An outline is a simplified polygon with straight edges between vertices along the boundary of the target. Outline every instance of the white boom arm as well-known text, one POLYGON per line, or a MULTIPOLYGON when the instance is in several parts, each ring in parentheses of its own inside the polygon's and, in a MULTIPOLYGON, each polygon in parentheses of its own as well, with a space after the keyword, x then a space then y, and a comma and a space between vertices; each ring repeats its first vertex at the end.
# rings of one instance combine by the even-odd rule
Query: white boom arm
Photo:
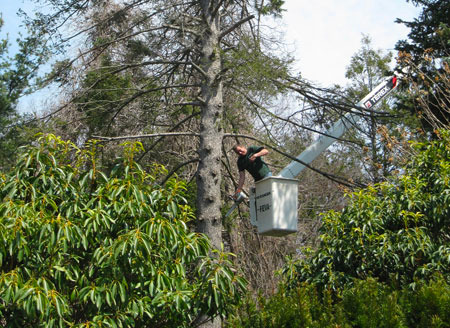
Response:
MULTIPOLYGON (((280 172, 278 176, 282 177, 292 179, 298 176, 305 167, 305 165, 300 163, 309 164, 333 143, 338 138, 344 134, 347 130, 357 123, 360 117, 359 109, 355 108, 353 111, 348 113, 331 127, 325 134, 321 136, 301 153, 300 155, 296 157, 300 162, 293 161, 280 172)), ((371 92, 359 102, 357 103, 357 107, 360 107, 368 109, 372 107, 393 90, 395 89, 398 84, 398 80, 396 75, 395 75, 386 79, 381 83, 371 92)))
MULTIPOLYGON (((347 113, 344 117, 335 123, 325 134, 321 136, 300 154, 297 158, 298 161, 293 161, 280 172, 278 176, 283 178, 292 179, 298 176, 303 169, 309 164, 333 143, 336 139, 343 135, 346 131, 359 121, 360 117, 359 109, 355 108, 352 112, 347 113)), ((369 109, 396 88, 398 81, 397 76, 395 75, 386 79, 381 83, 371 92, 359 102, 358 101, 357 107, 369 109)), ((241 192, 235 201, 233 205, 226 214, 225 217, 229 216, 240 203, 247 197, 241 192)))

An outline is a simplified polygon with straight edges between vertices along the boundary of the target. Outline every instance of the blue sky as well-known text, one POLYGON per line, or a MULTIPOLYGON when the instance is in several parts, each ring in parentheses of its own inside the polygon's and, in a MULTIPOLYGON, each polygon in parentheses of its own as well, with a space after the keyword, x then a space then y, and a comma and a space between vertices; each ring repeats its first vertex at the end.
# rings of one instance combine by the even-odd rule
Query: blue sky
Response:
MULTIPOLYGON (((19 32, 25 33, 26 31, 23 25, 22 20, 17 14, 20 8, 21 9, 28 13, 32 13, 37 7, 31 0, 0 0, 0 12, 4 21, 4 24, 0 32, 0 39, 4 39, 7 35, 10 44, 9 53, 11 57, 17 49, 15 41, 19 36, 19 32)), ((19 112, 38 112, 41 108, 45 107, 45 103, 50 99, 57 99, 49 95, 49 89, 45 89, 35 94, 24 97, 19 101, 18 108, 19 112)))
POLYGON ((0 38, 4 38, 8 33, 10 42, 13 47, 13 42, 18 36, 20 30, 24 31, 25 30, 22 25, 21 18, 16 14, 21 7, 25 12, 30 12, 36 6, 29 0, 0 0, 0 12, 2 13, 2 17, 4 21, 4 25, 0 33, 0 38))
MULTIPOLYGON (((285 32, 285 39, 289 44, 294 53, 296 60, 296 69, 301 72, 302 76, 323 86, 328 86, 335 83, 345 84, 345 71, 352 55, 360 48, 362 33, 371 36, 373 47, 385 50, 392 50, 399 39, 406 39, 409 30, 403 25, 394 23, 396 18, 411 20, 419 14, 420 10, 404 0, 286 0, 284 16, 279 22, 279 28, 285 32)), ((16 14, 19 8, 23 8, 26 12, 30 12, 36 6, 29 0, 0 0, 0 10, 3 14, 5 24, 0 34, 0 39, 8 33, 11 43, 15 40, 21 27, 20 19, 16 14)))

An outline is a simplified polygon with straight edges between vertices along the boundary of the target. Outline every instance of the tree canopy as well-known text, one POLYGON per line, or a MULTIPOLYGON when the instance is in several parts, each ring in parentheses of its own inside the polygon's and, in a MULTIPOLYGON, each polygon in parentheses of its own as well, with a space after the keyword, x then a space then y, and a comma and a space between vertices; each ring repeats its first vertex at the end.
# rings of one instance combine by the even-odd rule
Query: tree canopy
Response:
POLYGON ((448 79, 450 54, 449 50, 450 32, 450 5, 447 1, 427 0, 412 0, 414 4, 421 6, 422 11, 418 18, 408 22, 400 19, 396 21, 404 24, 411 29, 407 40, 400 40, 396 45, 396 49, 402 52, 400 64, 408 66, 411 76, 409 83, 413 88, 412 96, 403 101, 403 105, 407 107, 419 117, 425 130, 430 131, 437 129, 447 128, 450 124, 450 102, 448 98, 448 79), (426 98, 425 103, 422 98, 426 98))

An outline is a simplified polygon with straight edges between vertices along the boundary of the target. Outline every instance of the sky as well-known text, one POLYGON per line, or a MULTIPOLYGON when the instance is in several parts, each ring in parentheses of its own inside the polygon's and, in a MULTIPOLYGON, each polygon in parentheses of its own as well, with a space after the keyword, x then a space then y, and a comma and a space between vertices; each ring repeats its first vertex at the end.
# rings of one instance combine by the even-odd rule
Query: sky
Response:
POLYGON ((9 37, 10 42, 14 40, 18 37, 19 30, 24 30, 21 26, 21 18, 16 14, 21 7, 25 12, 30 12, 36 6, 29 0, 0 0, 0 12, 4 21, 4 25, 0 33, 0 38, 4 38, 8 33, 9 37))
MULTIPOLYGON (((303 77, 324 87, 335 84, 346 85, 345 71, 350 62, 351 56, 356 53, 361 46, 361 41, 363 34, 371 36, 373 48, 386 50, 393 50, 396 42, 401 39, 406 39, 409 31, 404 25, 395 23, 396 17, 407 21, 417 17, 420 10, 405 0, 286 0, 282 19, 278 21, 281 31, 285 33, 285 38, 296 59, 295 68, 301 73, 303 77)), ((29 13, 34 5, 28 0, 0 0, 0 10, 3 14, 5 24, 0 34, 0 38, 4 37, 8 32, 10 40, 14 40, 20 28, 20 20, 16 14, 20 7, 29 13)))
POLYGON ((360 49, 363 34, 371 36, 373 48, 388 51, 393 51, 397 40, 406 39, 410 30, 402 24, 395 23, 396 17, 408 21, 419 15, 420 9, 405 0, 286 0, 282 22, 286 41, 295 47, 296 68, 300 71, 303 77, 324 86, 329 86, 333 84, 346 84, 345 71, 350 62, 351 57, 360 49))

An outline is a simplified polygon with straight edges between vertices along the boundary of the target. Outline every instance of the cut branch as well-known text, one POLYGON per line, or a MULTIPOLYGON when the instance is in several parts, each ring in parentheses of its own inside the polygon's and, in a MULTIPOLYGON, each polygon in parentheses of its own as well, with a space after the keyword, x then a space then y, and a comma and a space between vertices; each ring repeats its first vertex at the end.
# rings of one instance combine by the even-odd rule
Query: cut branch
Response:
POLYGON ((332 138, 339 141, 351 143, 355 144, 359 146, 363 146, 359 143, 348 139, 341 138, 327 134, 326 132, 319 131, 319 130, 302 125, 299 124, 295 122, 288 118, 284 118, 273 113, 255 100, 250 97, 249 95, 242 92, 237 88, 233 88, 235 91, 239 93, 246 98, 249 103, 262 110, 267 114, 273 117, 274 118, 293 125, 299 128, 304 129, 317 134, 332 138))
POLYGON ((385 118, 388 117, 400 117, 397 115, 393 115, 392 113, 381 111, 377 111, 373 109, 368 109, 364 107, 358 106, 350 101, 346 102, 333 98, 331 102, 329 99, 314 92, 311 89, 336 96, 341 96, 330 90, 318 88, 312 86, 307 84, 306 85, 302 85, 295 80, 291 79, 287 83, 278 80, 272 79, 273 82, 283 87, 287 88, 300 94, 312 103, 327 106, 340 110, 344 112, 348 112, 355 113, 363 117, 373 117, 374 115, 385 118), (360 110, 359 112, 355 112, 354 109, 360 110), (299 87, 292 86, 294 85, 299 87))

